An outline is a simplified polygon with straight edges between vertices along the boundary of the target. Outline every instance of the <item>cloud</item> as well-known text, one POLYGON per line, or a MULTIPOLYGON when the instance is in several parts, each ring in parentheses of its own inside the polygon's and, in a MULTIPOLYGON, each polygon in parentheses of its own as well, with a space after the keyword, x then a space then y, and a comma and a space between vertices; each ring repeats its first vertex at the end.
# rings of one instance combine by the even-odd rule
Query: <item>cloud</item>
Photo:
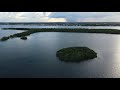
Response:
POLYGON ((67 21, 63 18, 58 18, 60 19, 54 18, 50 18, 46 21, 51 22, 65 22, 67 21))
POLYGON ((65 22, 65 19, 63 18, 49 18, 48 15, 52 12, 46 12, 46 16, 43 15, 43 12, 0 12, 0 22, 65 22))
POLYGON ((62 18, 66 19, 67 22, 120 22, 120 12, 54 12, 50 14, 49 17, 52 18, 62 18))
POLYGON ((120 12, 43 12, 45 13, 41 12, 0 12, 0 22, 120 22, 120 12), (44 17, 44 13, 46 14, 44 17))

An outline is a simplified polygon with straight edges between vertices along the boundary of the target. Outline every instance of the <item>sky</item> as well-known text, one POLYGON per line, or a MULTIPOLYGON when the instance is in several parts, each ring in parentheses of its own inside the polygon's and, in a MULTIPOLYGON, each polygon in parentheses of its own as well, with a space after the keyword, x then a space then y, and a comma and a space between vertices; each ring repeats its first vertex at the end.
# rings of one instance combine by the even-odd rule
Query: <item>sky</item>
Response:
POLYGON ((120 22, 120 12, 0 12, 0 22, 120 22))

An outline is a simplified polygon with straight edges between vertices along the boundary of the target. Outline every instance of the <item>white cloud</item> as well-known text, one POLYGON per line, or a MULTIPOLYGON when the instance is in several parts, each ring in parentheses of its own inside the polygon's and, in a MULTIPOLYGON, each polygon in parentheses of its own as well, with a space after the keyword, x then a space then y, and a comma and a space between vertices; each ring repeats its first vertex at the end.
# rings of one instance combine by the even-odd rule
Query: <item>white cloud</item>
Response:
POLYGON ((120 12, 45 12, 46 15, 44 16, 43 12, 0 12, 0 22, 64 22, 68 21, 69 22, 120 22, 120 12))
POLYGON ((43 15, 43 12, 0 12, 0 22, 65 22, 65 19, 63 18, 49 18, 48 15, 52 12, 46 12, 46 16, 43 15))
POLYGON ((120 22, 120 12, 53 12, 55 13, 50 13, 52 14, 48 17, 55 18, 64 18, 67 20, 65 21, 72 22, 120 22))
POLYGON ((63 18, 50 18, 49 17, 48 22, 65 22, 67 21, 63 18))

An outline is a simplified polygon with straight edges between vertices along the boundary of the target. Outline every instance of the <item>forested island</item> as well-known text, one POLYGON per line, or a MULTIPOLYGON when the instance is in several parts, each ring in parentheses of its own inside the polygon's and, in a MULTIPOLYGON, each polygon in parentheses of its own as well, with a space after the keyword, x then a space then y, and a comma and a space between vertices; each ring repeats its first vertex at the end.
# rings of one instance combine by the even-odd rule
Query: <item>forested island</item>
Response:
POLYGON ((78 62, 86 60, 92 59, 97 57, 97 53, 96 52, 92 50, 87 47, 67 47, 69 48, 64 48, 57 51, 56 55, 61 61, 68 62, 78 62))

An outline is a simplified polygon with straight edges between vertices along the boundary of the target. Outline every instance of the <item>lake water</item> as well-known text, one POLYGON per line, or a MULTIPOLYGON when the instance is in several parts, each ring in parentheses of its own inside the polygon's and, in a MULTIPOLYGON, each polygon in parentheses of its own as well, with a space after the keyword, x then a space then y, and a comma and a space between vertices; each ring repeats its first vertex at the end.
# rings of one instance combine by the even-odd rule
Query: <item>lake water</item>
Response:
POLYGON ((0 28, 77 28, 90 29, 116 29, 120 30, 120 26, 47 26, 33 25, 0 25, 0 28))
MULTIPOLYGON (((42 32, 34 34, 33 34, 29 36, 27 40, 22 40, 18 38, 10 39, 9 40, 4 42, 0 42, 0 78, 51 78, 100 78, 120 78, 120 35, 108 34, 99 34, 79 33, 75 33, 55 32, 42 32), (79 63, 69 63, 61 61, 56 57, 56 51, 62 48, 68 47, 72 47, 73 46, 85 46, 93 50, 98 53, 98 57, 94 59, 88 61, 84 61, 79 63)), ((15 31, 9 30, 0 30, 0 37, 13 34, 21 31, 13 30, 15 31)))

